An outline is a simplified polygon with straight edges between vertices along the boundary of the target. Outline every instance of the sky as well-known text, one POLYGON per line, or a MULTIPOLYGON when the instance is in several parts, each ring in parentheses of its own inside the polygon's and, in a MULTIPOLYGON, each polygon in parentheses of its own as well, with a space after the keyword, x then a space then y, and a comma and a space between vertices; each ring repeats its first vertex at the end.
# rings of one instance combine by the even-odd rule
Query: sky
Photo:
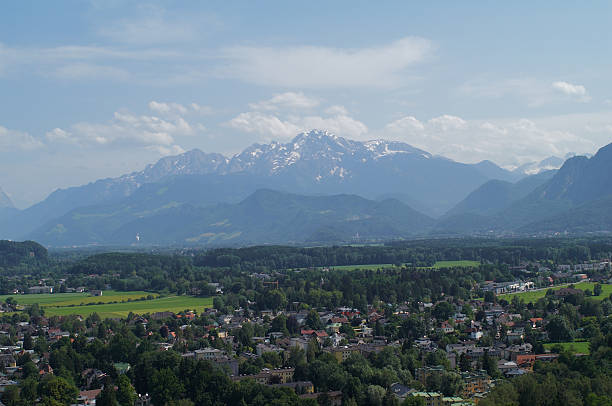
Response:
POLYGON ((461 162, 476 162, 487 159, 507 168, 553 156, 592 153, 612 141, 612 29, 612 2, 504 2, 310 1, 220 2, 87 0, 46 2, 23 0, 0 3, 0 186, 21 209, 41 200, 54 190, 140 170, 161 157, 195 148, 232 155, 254 143, 287 142, 301 131, 320 128, 354 140, 387 139, 400 141, 461 162))

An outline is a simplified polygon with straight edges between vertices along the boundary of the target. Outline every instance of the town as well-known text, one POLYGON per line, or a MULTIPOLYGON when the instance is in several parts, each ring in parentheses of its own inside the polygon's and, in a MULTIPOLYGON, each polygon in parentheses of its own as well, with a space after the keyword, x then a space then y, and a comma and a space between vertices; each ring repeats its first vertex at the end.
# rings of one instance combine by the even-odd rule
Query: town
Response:
MULTIPOLYGON (((29 269, 28 273, 10 274, 11 265, 4 268, 0 332, 0 391, 4 405, 39 404, 116 405, 214 404, 215 400, 229 404, 257 403, 343 405, 488 405, 508 396, 542 396, 520 392, 527 382, 540 389, 547 374, 556 373, 560 386, 578 372, 587 379, 608 379, 605 370, 594 372, 594 365, 609 365, 610 320, 612 292, 609 251, 590 252, 594 259, 566 262, 526 259, 517 264, 493 264, 483 254, 479 261, 440 261, 432 265, 381 264, 348 266, 290 267, 270 266, 271 258, 284 261, 299 249, 280 249, 272 255, 269 248, 234 250, 232 259, 227 252, 185 253, 173 256, 142 254, 100 254, 65 264, 53 272, 44 271, 53 261, 52 257, 35 264, 28 256, 16 266, 29 269), (127 279, 147 274, 151 284, 158 276, 149 272, 152 261, 172 284, 189 286, 173 288, 213 298, 210 302, 191 308, 126 313, 124 318, 97 311, 113 305, 134 309, 140 303, 153 306, 170 294, 167 289, 147 292, 147 297, 124 299, 117 290, 127 279), (81 303, 64 304, 76 294, 81 303)), ((591 389, 597 399, 610 400, 601 381, 591 389)), ((310 256, 306 263, 316 259, 317 252, 301 251, 310 256)), ((367 248, 347 248, 367 256, 367 248)), ((421 248, 412 248, 409 255, 420 255, 421 248)))

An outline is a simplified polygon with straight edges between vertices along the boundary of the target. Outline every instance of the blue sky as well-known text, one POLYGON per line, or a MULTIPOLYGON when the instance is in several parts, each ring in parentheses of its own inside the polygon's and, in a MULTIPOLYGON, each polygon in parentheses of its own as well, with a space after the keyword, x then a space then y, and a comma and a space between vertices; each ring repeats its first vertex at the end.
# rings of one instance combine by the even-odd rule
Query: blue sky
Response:
POLYGON ((2 2, 0 11, 0 185, 21 208, 42 199, 52 190, 140 169, 164 155, 173 154, 193 148, 232 154, 256 142, 287 141, 300 131, 319 127, 356 140, 383 138, 399 140, 465 163, 489 159, 508 168, 527 162, 570 153, 591 153, 612 140, 612 113, 610 2, 549 2, 361 2, 357 1, 261 2, 95 1, 34 1, 2 2))

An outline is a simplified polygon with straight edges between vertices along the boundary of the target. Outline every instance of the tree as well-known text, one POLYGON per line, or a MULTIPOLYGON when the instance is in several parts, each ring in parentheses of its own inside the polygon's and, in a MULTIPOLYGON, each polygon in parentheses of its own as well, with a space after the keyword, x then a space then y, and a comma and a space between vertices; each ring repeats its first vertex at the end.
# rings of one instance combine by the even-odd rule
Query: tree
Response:
POLYGON ((114 386, 110 378, 107 378, 105 382, 104 387, 96 399, 96 406, 117 406, 118 404, 115 391, 114 386))
POLYGON ((322 328, 322 324, 318 313, 316 310, 312 309, 308 314, 305 323, 308 326, 313 329, 318 330, 322 328))
POLYGON ((55 376, 50 376, 44 378, 40 385, 39 393, 44 402, 45 401, 51 404, 56 403, 68 405, 74 403, 76 400, 78 389, 64 378, 55 376))
POLYGON ((422 397, 418 396, 408 396, 404 401, 401 406, 426 406, 426 402, 425 401, 422 397))
POLYGON ((24 335, 23 348, 26 350, 32 350, 34 346, 34 343, 31 334, 28 333, 24 335))
POLYGON ((382 406, 384 398, 386 394, 386 390, 382 387, 378 385, 369 385, 367 388, 367 392, 368 404, 374 406, 382 406))
POLYGON ((168 402, 175 399, 180 399, 183 391, 183 387, 174 372, 169 368, 165 368, 154 372, 152 377, 151 398, 154 405, 164 405, 168 402))
POLYGON ((598 284, 595 284, 593 291, 594 296, 600 296, 602 292, 602 287, 601 283, 596 283, 598 284))
POLYGON ((452 305, 449 303, 445 301, 438 303, 434 308, 432 314, 439 320, 446 320, 454 313, 454 309, 452 305))
POLYGON ((128 377, 122 374, 118 377, 117 382, 117 400, 121 406, 130 406, 134 405, 137 395, 128 377))
POLYGON ((573 337, 573 331, 566 317, 559 315, 553 315, 550 319, 546 327, 548 334, 550 340, 559 342, 564 341, 571 341, 573 337))
POLYGON ((471 371, 471 362, 470 358, 465 354, 467 353, 462 353, 459 358, 459 369, 463 372, 467 372, 471 371))
POLYGON ((484 295, 484 301, 490 303, 494 303, 496 298, 495 299, 495 294, 491 291, 486 291, 484 295))
POLYGON ((15 386, 7 386, 2 395, 2 402, 7 406, 19 406, 21 401, 20 392, 19 387, 15 386))

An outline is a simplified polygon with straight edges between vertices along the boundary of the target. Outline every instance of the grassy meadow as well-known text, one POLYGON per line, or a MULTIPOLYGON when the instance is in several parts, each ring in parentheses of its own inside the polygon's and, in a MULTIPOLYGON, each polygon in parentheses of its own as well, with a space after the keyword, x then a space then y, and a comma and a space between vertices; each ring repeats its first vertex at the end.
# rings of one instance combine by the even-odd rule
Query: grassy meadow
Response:
POLYGON ((87 293, 30 294, 24 295, 6 295, 0 296, 1 302, 12 296, 20 305, 29 305, 37 303, 44 308, 46 316, 60 316, 77 314, 85 317, 95 312, 103 318, 125 318, 130 312, 141 314, 165 311, 178 312, 185 310, 195 310, 200 312, 208 307, 212 307, 212 297, 203 298, 188 296, 179 296, 161 297, 157 294, 142 291, 122 292, 109 290, 103 292, 102 296, 91 296, 87 293), (145 300, 137 300, 152 295, 155 299, 145 300))
POLYGON ((571 342, 551 343, 547 343, 543 345, 547 350, 559 345, 562 346, 565 350, 569 349, 573 351, 574 353, 589 354, 590 352, 589 346, 589 342, 583 341, 578 342, 571 342))
MULTIPOLYGON (((538 290, 500 295, 497 297, 510 301, 516 295, 526 303, 535 302, 541 298, 545 297, 547 289, 540 289, 538 290)), ((597 300, 602 300, 612 294, 612 284, 602 284, 602 293, 598 296, 593 296, 590 298, 597 300)), ((593 291, 595 283, 589 282, 581 282, 573 284, 576 289, 593 291)), ((562 284, 550 289, 557 290, 569 286, 569 284, 562 284)))

